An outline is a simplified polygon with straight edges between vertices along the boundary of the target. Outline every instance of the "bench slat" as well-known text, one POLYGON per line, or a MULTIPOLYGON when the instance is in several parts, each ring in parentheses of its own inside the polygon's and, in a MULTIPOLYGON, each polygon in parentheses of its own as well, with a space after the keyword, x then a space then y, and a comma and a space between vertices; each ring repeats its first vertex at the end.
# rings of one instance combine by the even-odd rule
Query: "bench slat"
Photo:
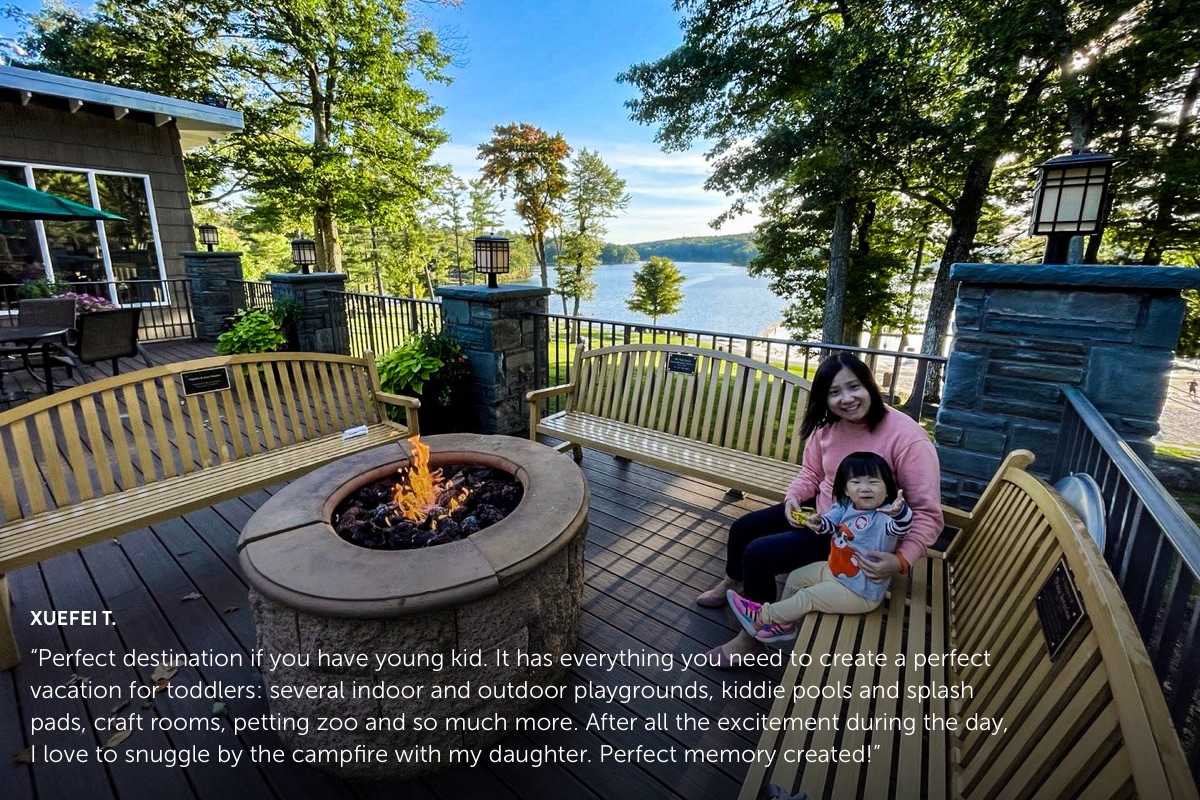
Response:
MULTIPOLYGON (((872 714, 895 712, 915 720, 930 712, 955 718, 959 729, 938 742, 896 735, 888 745, 873 732, 865 738, 873 750, 867 767, 851 763, 802 765, 798 782, 784 770, 750 770, 740 798, 750 800, 767 779, 791 791, 801 787, 812 797, 943 797, 948 792, 967 799, 1176 797, 1193 800, 1198 796, 1143 644, 1115 581, 1082 525, 1049 488, 1021 468, 1028 455, 1014 455, 989 486, 943 558, 929 558, 914 566, 907 598, 897 578, 886 606, 884 652, 989 654, 991 666, 914 669, 911 659, 899 688, 902 699, 908 686, 965 685, 971 689, 961 700, 876 702, 872 714), (1034 600, 1058 562, 1065 558, 1086 615, 1051 662, 1034 600), (1004 718, 998 730, 966 730, 967 719, 1004 718)), ((812 654, 861 652, 875 640, 872 616, 812 615, 801 623, 801 648, 812 654), (847 629, 859 631, 859 639, 840 634, 847 629)), ((821 687, 838 676, 811 669, 785 672, 784 681, 797 680, 803 687, 821 687)), ((810 707, 777 701, 771 713, 803 717, 811 715, 810 707)), ((764 733, 759 747, 773 750, 790 745, 764 733)), ((883 669, 877 679, 880 686, 892 685, 897 670, 883 669)), ((863 740, 849 732, 839 740, 844 747, 863 740)), ((860 708, 852 700, 841 710, 842 718, 860 708)))
POLYGON ((343 440, 340 434, 228 463, 192 475, 164 480, 124 492, 116 498, 103 497, 57 510, 52 519, 33 517, 6 526, 0 533, 0 573, 4 572, 123 533, 305 474, 317 466, 370 447, 399 441, 404 434, 389 426, 380 424, 373 427, 366 436, 343 440))
POLYGON ((560 412, 541 421, 538 432, 587 446, 599 447, 613 454, 635 459, 692 476, 722 482, 729 487, 753 492, 767 498, 782 499, 787 487, 795 477, 796 465, 767 459, 648 430, 635 425, 624 424, 575 412, 560 412))

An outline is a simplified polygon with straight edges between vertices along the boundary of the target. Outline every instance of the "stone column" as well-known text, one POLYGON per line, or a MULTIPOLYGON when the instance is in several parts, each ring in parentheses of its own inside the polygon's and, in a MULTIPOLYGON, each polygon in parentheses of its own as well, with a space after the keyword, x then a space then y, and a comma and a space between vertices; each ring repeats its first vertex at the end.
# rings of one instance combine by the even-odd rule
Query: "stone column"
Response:
POLYGON ((458 340, 471 364, 475 381, 474 396, 481 433, 525 436, 528 432, 528 414, 524 399, 525 392, 534 389, 534 320, 528 312, 546 312, 549 289, 527 285, 502 285, 496 289, 479 286, 444 286, 434 292, 442 299, 443 326, 458 340))
POLYGON ((963 508, 972 505, 1008 450, 1026 447, 1038 456, 1033 471, 1046 477, 1054 460, 1064 407, 1060 384, 1079 388, 1139 455, 1147 455, 1166 396, 1168 376, 1185 309, 1180 289, 1200 287, 1200 270, 1172 267, 1070 265, 955 264, 950 278, 960 282, 955 311, 954 336, 935 433, 942 472, 943 501, 963 508))
POLYGON ((239 252, 219 251, 182 251, 181 255, 184 262, 185 275, 189 279, 192 308, 196 338, 202 341, 216 341, 221 332, 224 320, 236 310, 232 302, 228 280, 243 280, 243 271, 239 252))
POLYGON ((346 276, 341 273, 322 273, 307 274, 291 273, 266 275, 266 279, 271 283, 273 298, 296 297, 303 307, 296 327, 301 351, 349 354, 349 340, 347 322, 340 303, 332 305, 325 291, 344 291, 346 276))

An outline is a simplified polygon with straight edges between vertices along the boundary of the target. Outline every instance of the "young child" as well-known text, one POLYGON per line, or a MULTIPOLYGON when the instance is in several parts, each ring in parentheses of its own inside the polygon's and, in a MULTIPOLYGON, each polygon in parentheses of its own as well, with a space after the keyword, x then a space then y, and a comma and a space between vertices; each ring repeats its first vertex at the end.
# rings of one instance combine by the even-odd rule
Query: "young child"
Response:
POLYGON ((882 456, 869 452, 854 452, 842 460, 835 475, 833 487, 834 506, 824 515, 810 514, 803 523, 816 532, 833 536, 828 561, 810 564, 790 573, 780 602, 760 604, 746 599, 732 590, 727 591, 728 602, 745 630, 761 642, 768 643, 793 639, 796 635, 795 621, 813 611, 832 613, 867 613, 881 604, 889 581, 873 580, 860 570, 857 554, 875 551, 893 553, 911 525, 913 515, 896 483, 892 470, 882 456))

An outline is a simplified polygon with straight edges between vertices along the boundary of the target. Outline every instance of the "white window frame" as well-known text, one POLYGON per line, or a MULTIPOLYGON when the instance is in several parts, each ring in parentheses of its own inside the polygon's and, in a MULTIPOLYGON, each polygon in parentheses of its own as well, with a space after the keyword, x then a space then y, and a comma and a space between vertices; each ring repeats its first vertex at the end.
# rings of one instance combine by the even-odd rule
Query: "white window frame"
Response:
MULTIPOLYGON (((102 169, 92 169, 60 165, 0 160, 0 165, 23 168, 26 187, 36 187, 33 170, 50 170, 86 174, 88 183, 90 203, 94 208, 100 208, 97 175, 108 175, 141 179, 144 187, 160 283, 162 301, 121 303, 116 295, 116 284, 108 239, 103 220, 95 221, 96 229, 110 302, 127 307, 169 306, 169 294, 157 217, 157 213, 149 174, 102 169)), ((50 250, 43 220, 34 220, 41 252, 44 275, 47 280, 54 281, 54 266, 50 257, 50 250)))

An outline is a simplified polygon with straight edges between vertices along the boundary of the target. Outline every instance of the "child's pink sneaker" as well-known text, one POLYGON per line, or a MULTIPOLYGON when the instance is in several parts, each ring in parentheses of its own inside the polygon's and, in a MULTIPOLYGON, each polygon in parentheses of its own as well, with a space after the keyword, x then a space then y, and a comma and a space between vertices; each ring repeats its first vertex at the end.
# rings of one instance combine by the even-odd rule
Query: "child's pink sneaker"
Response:
POLYGON ((726 596, 730 606, 741 625, 752 636, 756 636, 763 625, 758 622, 761 608, 761 604, 747 599, 731 589, 727 591, 726 596))
POLYGON ((773 643, 794 640, 797 636, 797 631, 795 625, 791 623, 777 623, 773 622, 760 627, 758 631, 754 634, 757 640, 764 643, 773 643))

